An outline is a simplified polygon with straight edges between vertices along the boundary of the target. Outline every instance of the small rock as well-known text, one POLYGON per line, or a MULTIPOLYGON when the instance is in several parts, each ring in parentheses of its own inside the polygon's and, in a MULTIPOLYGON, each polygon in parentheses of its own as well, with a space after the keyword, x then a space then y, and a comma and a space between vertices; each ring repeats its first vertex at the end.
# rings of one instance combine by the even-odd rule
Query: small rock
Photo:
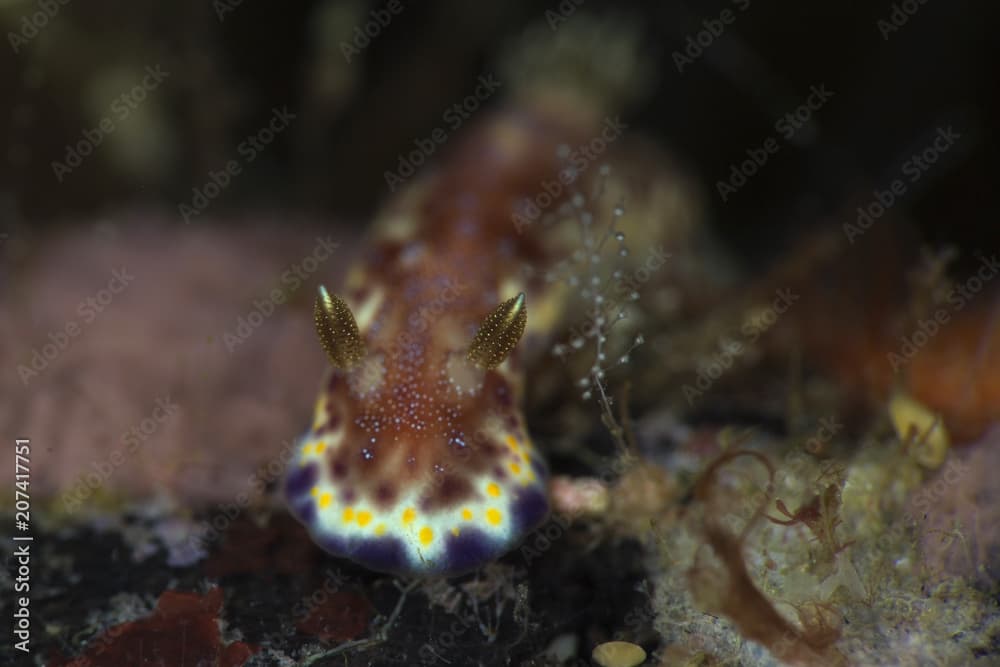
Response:
POLYGON ((647 655, 643 648, 635 644, 621 641, 614 641, 601 644, 595 647, 592 654, 593 660, 603 667, 635 667, 643 663, 646 659, 647 655))

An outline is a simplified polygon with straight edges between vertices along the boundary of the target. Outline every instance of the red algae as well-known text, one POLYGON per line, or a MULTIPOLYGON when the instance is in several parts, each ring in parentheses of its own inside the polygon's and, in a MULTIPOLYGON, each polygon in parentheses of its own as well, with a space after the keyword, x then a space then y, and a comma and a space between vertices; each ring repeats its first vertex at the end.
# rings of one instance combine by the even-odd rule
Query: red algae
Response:
POLYGON ((221 667, 238 667, 261 649, 255 646, 241 642, 222 644, 218 616, 223 604, 223 592, 216 586, 203 595, 191 592, 164 591, 159 598, 156 608, 149 617, 112 626, 100 637, 94 640, 82 655, 74 659, 56 658, 49 663, 49 667, 90 667, 155 664, 160 665, 211 665, 221 667))
POLYGON ((773 487, 775 469, 768 457, 756 451, 736 449, 723 453, 710 464, 694 487, 694 498, 705 506, 705 517, 702 531, 704 540, 716 556, 720 567, 712 567, 697 559, 688 572, 694 597, 711 610, 724 616, 736 625, 743 637, 761 643, 778 659, 792 665, 846 665, 846 659, 833 645, 841 633, 829 620, 829 615, 813 605, 814 613, 809 614, 804 606, 798 613, 804 627, 800 630, 782 616, 751 578, 743 553, 744 542, 748 532, 764 513, 764 505, 759 506, 740 536, 732 535, 720 521, 718 507, 713 504, 711 498, 716 476, 721 467, 739 457, 753 457, 767 469, 769 494, 773 487))

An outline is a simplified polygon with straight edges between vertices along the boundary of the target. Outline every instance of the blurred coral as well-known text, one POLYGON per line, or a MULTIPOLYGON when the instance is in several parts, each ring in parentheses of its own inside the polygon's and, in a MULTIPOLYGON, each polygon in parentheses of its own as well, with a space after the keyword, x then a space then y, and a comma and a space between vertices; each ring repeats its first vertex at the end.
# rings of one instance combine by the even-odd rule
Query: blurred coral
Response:
MULTIPOLYGON (((100 225, 97 231, 75 231, 45 239, 17 265, 0 302, 0 350, 10 365, 0 382, 0 425, 3 431, 32 439, 32 490, 40 497, 62 494, 62 509, 93 505, 96 498, 126 499, 166 494, 194 504, 256 496, 282 474, 281 453, 305 425, 323 366, 322 350, 313 342, 309 306, 318 281, 336 279, 349 249, 337 247, 327 261, 304 261, 324 242, 340 242, 327 228, 280 230, 270 223, 249 221, 238 227, 179 229, 140 220, 100 225), (133 277, 115 294, 106 290, 115 270, 133 277)), ((11 475, 13 459, 4 459, 0 472, 11 475)))

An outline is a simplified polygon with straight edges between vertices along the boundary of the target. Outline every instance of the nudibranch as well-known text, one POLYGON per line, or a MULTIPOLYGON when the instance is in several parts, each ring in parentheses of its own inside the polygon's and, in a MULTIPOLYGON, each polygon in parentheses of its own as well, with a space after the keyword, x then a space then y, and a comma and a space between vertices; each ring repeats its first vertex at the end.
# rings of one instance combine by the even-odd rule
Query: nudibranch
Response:
POLYGON ((331 363, 316 404, 312 426, 299 442, 286 479, 285 494, 291 510, 324 550, 375 570, 409 576, 453 575, 471 571, 509 551, 547 516, 546 465, 529 437, 521 410, 525 348, 537 348, 532 338, 551 324, 551 299, 541 277, 523 274, 523 264, 544 262, 546 250, 535 237, 516 228, 511 218, 518 205, 542 192, 545 181, 558 175, 557 147, 578 138, 556 114, 521 108, 497 111, 460 141, 436 170, 408 186, 385 210, 365 251, 337 293, 321 288, 314 307, 317 333, 331 363), (527 313, 537 303, 537 317, 527 313))

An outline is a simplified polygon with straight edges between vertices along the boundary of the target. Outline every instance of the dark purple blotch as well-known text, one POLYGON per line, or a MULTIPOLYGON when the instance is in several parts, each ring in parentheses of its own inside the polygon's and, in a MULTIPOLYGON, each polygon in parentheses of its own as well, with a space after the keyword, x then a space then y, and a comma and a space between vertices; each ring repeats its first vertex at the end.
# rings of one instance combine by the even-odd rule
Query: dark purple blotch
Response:
POLYGON ((495 540, 490 539, 487 535, 478 529, 468 528, 462 530, 458 536, 450 535, 446 541, 445 548, 445 562, 443 566, 444 574, 451 576, 461 574, 477 569, 499 557, 503 551, 502 545, 495 540))
POLYGON ((291 472, 286 479, 285 490, 285 495, 290 501, 298 497, 306 494, 314 485, 316 481, 318 473, 317 466, 313 463, 308 463, 307 465, 299 467, 291 472))
POLYGON ((404 573, 407 569, 404 547, 400 539, 388 537, 364 539, 357 542, 350 558, 362 565, 373 570, 390 573, 404 573))
POLYGON ((307 500, 293 506, 293 512, 300 521, 307 525, 311 525, 315 519, 316 515, 316 510, 314 502, 311 500, 307 500))
POLYGON ((517 533, 525 534, 541 523, 547 516, 549 509, 547 498, 540 489, 526 489, 519 496, 512 505, 512 519, 517 533))

